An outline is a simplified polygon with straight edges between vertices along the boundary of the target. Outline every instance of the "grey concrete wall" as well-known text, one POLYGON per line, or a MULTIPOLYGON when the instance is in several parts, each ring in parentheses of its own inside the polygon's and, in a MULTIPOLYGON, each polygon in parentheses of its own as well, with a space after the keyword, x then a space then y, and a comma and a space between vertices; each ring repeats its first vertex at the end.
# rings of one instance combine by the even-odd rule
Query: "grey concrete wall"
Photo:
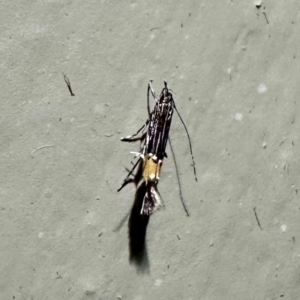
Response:
POLYGON ((223 299, 300 299, 300 236, 299 115, 300 1, 263 1, 259 9, 252 1, 194 1, 19 1, 2 2, 0 13, 0 80, 1 84, 0 117, 0 235, 0 299, 146 299, 223 299), (151 217, 147 235, 150 266, 148 273, 140 273, 128 261, 127 225, 117 232, 113 231, 132 206, 134 186, 127 187, 120 194, 115 191, 126 175, 125 166, 129 167, 132 156, 129 151, 137 151, 137 145, 122 144, 118 138, 135 132, 146 119, 146 92, 148 79, 153 79, 156 91, 160 92, 164 79, 175 92, 178 108, 189 130, 193 143, 199 182, 194 182, 187 138, 178 117, 174 116, 171 135, 180 173, 183 194, 191 215, 188 219, 181 206, 174 165, 171 155, 164 163, 159 189, 166 206, 151 217), (69 77, 76 97, 71 97, 63 78, 62 72, 69 77), (261 226, 256 222, 254 207, 261 226))

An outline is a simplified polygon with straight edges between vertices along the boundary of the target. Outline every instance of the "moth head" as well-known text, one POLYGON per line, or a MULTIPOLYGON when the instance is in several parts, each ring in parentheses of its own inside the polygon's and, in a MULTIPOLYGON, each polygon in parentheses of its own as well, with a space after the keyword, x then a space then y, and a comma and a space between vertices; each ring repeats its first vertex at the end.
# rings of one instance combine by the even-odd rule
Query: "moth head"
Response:
POLYGON ((168 82, 164 81, 164 87, 161 93, 161 97, 159 98, 170 101, 172 98, 172 92, 171 94, 169 89, 168 88, 167 83, 168 82))

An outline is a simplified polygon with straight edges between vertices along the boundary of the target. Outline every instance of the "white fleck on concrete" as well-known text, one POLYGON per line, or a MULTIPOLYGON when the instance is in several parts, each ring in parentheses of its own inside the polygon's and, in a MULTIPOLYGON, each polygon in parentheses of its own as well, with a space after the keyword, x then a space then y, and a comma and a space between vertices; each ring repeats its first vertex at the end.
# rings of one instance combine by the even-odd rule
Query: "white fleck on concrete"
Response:
POLYGON ((287 225, 283 224, 284 225, 280 225, 282 226, 280 227, 282 232, 286 232, 287 229, 287 225))
POLYGON ((266 92, 267 90, 267 88, 265 84, 261 83, 258 87, 257 91, 258 91, 259 94, 262 94, 266 92))

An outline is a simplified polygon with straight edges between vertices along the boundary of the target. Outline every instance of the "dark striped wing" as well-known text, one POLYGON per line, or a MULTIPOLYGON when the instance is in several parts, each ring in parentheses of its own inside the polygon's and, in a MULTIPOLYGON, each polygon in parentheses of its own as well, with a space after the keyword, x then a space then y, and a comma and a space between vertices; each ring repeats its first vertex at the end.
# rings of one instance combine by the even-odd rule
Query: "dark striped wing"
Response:
POLYGON ((150 123, 148 129, 148 140, 146 141, 147 145, 146 146, 148 155, 150 153, 156 156, 159 160, 163 160, 165 156, 165 151, 168 139, 169 132, 171 124, 173 112, 173 100, 172 95, 167 88, 164 88, 159 98, 151 115, 150 123))

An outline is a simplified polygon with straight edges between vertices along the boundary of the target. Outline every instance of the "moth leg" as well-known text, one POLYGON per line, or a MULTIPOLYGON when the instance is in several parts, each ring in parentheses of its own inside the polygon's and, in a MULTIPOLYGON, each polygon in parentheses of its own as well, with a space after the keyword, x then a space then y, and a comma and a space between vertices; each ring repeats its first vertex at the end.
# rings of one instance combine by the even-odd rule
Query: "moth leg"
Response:
POLYGON ((133 137, 136 135, 124 137, 121 138, 121 141, 125 142, 129 142, 142 141, 145 139, 146 135, 146 133, 143 133, 143 135, 139 137, 133 137))
POLYGON ((143 161, 142 158, 139 158, 127 175, 119 189, 117 190, 118 192, 129 183, 133 182, 137 184, 140 180, 142 176, 142 171, 139 169, 142 169, 143 166, 142 161, 143 161), (139 165, 138 170, 136 174, 137 175, 133 175, 133 171, 135 170, 138 165, 139 165), (135 177, 134 178, 130 178, 131 175, 135 177))
POLYGON ((122 184, 118 190, 117 189, 118 192, 123 189, 126 185, 130 183, 135 182, 135 179, 133 178, 125 178, 122 184))
MULTIPOLYGON (((124 180, 123 184, 121 186, 118 190, 119 191, 125 186, 129 183, 133 183, 137 186, 142 177, 143 170, 143 166, 142 162, 144 158, 143 152, 144 146, 140 148, 140 151, 135 153, 138 158, 138 160, 134 165, 134 161, 131 161, 131 165, 133 165, 132 169, 126 168, 125 169, 128 173, 128 174, 124 180), (134 169, 136 168, 139 163, 140 161, 140 164, 136 173, 137 174, 133 174, 134 169), (131 176, 133 176, 133 178, 128 178, 131 176)), ((132 151, 131 153, 133 153, 132 151)))
MULTIPOLYGON (((145 147, 144 145, 142 146, 141 147, 139 152, 130 152, 136 154, 135 158, 138 157, 143 158, 143 151, 145 147)), ((141 138, 141 145, 142 143, 145 139, 144 133, 143 136, 141 138)), ((132 160, 131 163, 132 166, 134 164, 132 160)), ((129 170, 125 168, 128 172, 130 172, 129 170)))
MULTIPOLYGON (((145 129, 149 122, 149 120, 147 120, 143 126, 134 134, 130 136, 124 137, 121 138, 121 141, 130 141, 128 142, 132 141, 141 140, 141 138, 137 138, 136 140, 132 140, 132 138, 136 136, 142 131, 145 129)), ((144 132, 142 136, 146 135, 145 134, 144 132)))
POLYGON ((143 171, 143 165, 142 162, 139 166, 137 171, 136 174, 133 175, 129 169, 127 168, 124 169, 131 175, 128 176, 133 176, 133 178, 126 177, 122 185, 122 188, 128 184, 129 183, 133 183, 137 186, 139 183, 142 177, 143 171))

